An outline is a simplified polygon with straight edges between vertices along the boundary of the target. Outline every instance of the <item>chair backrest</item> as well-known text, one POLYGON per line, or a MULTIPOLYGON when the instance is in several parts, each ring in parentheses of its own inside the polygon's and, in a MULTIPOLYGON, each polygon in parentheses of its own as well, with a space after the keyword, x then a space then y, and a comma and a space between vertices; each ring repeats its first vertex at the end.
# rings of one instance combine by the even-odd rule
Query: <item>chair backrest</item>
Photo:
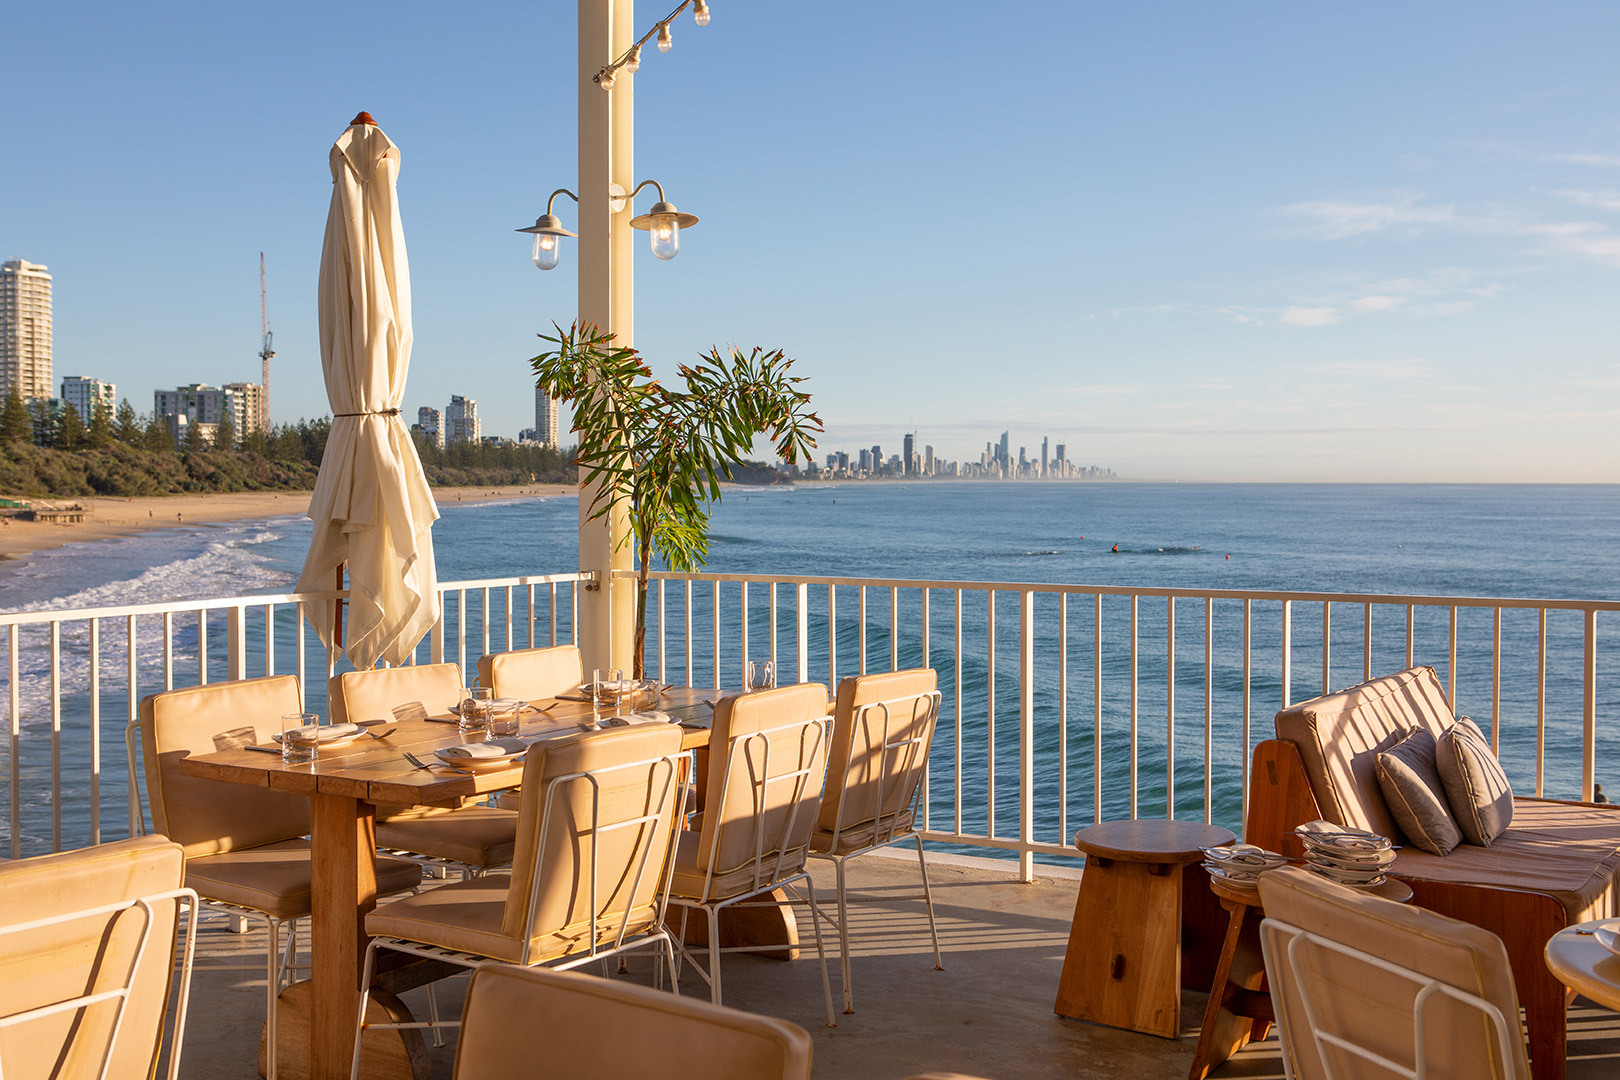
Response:
POLYGON ((463 683, 459 666, 453 662, 345 672, 328 679, 328 705, 331 723, 340 723, 393 718, 402 711, 413 712, 419 708, 426 715, 445 715, 453 705, 459 705, 463 683))
POLYGON ((543 1022, 547 1032, 544 1049, 546 1074, 581 1080, 619 1080, 624 1077, 659 1077, 663 1080, 809 1080, 812 1052, 811 1038, 798 1025, 640 986, 577 973, 491 964, 476 969, 469 987, 456 1054, 454 1080, 508 1080, 533 1073, 535 1048, 532 1040, 512 1037, 543 1022))
POLYGON ((1266 970, 1285 1048, 1296 1080, 1386 1078, 1393 1072, 1366 1059, 1369 1053, 1413 1071, 1423 1056, 1431 1080, 1474 1078, 1530 1080, 1515 989, 1506 949, 1498 937, 1479 927, 1342 886, 1302 869, 1287 867, 1262 874, 1259 885, 1266 916, 1261 928, 1266 970))
POLYGON ((825 783, 828 731, 826 687, 821 684, 800 684, 727 697, 716 704, 711 735, 711 753, 697 863, 712 879, 752 864, 757 884, 795 872, 802 867, 825 783))
POLYGON ((213 683, 158 693, 141 700, 139 715, 140 750, 154 830, 182 845, 188 858, 257 846, 307 835, 311 829, 308 798, 269 789, 181 775, 178 763, 185 757, 267 740, 280 729, 280 716, 301 710, 298 681, 293 675, 213 683))
POLYGON ((873 824, 873 843, 890 840, 919 793, 939 710, 936 671, 924 668, 846 678, 839 683, 829 760, 827 790, 818 815, 818 828, 833 835, 835 848, 841 831, 873 824))
POLYGON ((645 724, 575 734, 535 745, 526 758, 511 880, 501 932, 526 943, 528 962, 612 946, 662 920, 681 785, 679 763, 681 730, 672 724, 645 724))
POLYGON ((577 693, 583 683, 583 670, 580 649, 574 645, 556 646, 516 650, 482 656, 478 662, 478 678, 481 685, 491 689, 497 698, 533 700, 577 693))
POLYGON ((196 894, 182 887, 185 857, 179 845, 156 835, 0 864, 0 1010, 0 1072, 9 1079, 152 1076, 162 1047, 163 1021, 171 996, 171 976, 178 960, 182 979, 174 995, 176 1018, 170 1045, 171 1077, 177 1069, 191 962, 191 938, 175 955, 183 904, 188 909, 187 926, 195 919, 196 894))

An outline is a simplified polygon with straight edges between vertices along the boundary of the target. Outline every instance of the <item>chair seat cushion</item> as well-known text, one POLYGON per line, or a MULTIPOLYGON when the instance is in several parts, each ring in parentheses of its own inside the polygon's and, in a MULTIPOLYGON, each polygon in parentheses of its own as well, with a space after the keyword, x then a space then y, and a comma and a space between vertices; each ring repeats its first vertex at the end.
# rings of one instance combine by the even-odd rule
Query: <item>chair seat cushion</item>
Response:
MULTIPOLYGON (((699 832, 683 831, 678 836, 671 888, 671 895, 696 900, 719 900, 748 895, 761 890, 755 887, 754 861, 751 857, 742 867, 726 868, 716 867, 713 879, 705 890, 706 866, 699 862, 699 832)), ((764 887, 770 887, 776 879, 793 876, 803 868, 807 850, 800 848, 788 853, 778 872, 775 852, 767 852, 760 863, 764 887)))
MULTIPOLYGON (((206 899, 252 908, 279 919, 299 918, 310 915, 311 865, 309 841, 300 839, 189 859, 185 868, 185 883, 206 899)), ((408 860, 383 857, 377 859, 378 893, 384 895, 413 888, 421 881, 421 868, 408 860)))
POLYGON ((509 865, 512 859, 518 825, 518 814, 511 810, 482 807, 468 808, 377 823, 376 840, 380 847, 404 850, 484 869, 509 865))
POLYGON ((835 850, 833 831, 819 827, 811 835, 810 848, 814 854, 847 855, 873 847, 908 839, 913 833, 913 810, 908 807, 899 814, 884 818, 881 822, 871 821, 844 826, 838 833, 835 850))
MULTIPOLYGON (((510 874, 498 873, 430 888, 380 906, 366 917, 365 930, 369 936, 399 938, 516 963, 523 963, 523 941, 502 931, 511 878, 510 874)), ((587 930, 583 925, 535 940, 528 962, 533 965, 586 949, 587 930)), ((648 929, 654 922, 655 910, 650 905, 630 913, 626 940, 648 929)), ((609 945, 618 933, 618 923, 603 929, 600 942, 609 945)))
POLYGON ((1488 848, 1468 844, 1460 845, 1444 858, 1413 848, 1402 849, 1390 871, 1404 878, 1434 882, 1481 885, 1553 895, 1566 910, 1571 923, 1620 915, 1620 808, 1516 797, 1511 825, 1488 848))

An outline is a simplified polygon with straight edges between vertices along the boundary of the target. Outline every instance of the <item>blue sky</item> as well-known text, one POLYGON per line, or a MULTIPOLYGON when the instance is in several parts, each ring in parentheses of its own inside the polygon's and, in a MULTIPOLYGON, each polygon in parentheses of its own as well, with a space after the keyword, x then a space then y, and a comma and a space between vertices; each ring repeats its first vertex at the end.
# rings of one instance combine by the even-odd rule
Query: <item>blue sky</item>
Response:
MULTIPOLYGON (((1004 429, 1035 454, 1045 434, 1079 460, 1142 479, 1620 481, 1620 5, 1602 3, 1234 4, 952 3, 795 4, 713 0, 709 27, 678 21, 670 54, 649 53, 636 80, 637 171, 702 220, 667 264, 636 248, 637 343, 661 374, 712 345, 781 347, 798 359, 828 426, 823 449, 897 448, 905 429, 946 457, 973 456, 1004 429)), ((257 378, 259 251, 266 253, 276 346, 272 409, 278 421, 327 412, 316 340, 315 280, 330 189, 326 150, 356 110, 369 109, 404 152, 400 192, 413 279, 415 346, 406 407, 476 397, 488 432, 511 434, 533 422, 527 363, 541 330, 575 315, 574 259, 542 276, 513 229, 534 219, 552 188, 575 185, 575 4, 536 0, 520 5, 393 4, 379 26, 376 4, 30 4, 8 12, 0 65, 8 90, 0 119, 0 255, 48 263, 55 278, 56 373, 108 377, 143 411, 154 387, 257 378)), ((649 28, 673 3, 638 4, 636 23, 649 28)))

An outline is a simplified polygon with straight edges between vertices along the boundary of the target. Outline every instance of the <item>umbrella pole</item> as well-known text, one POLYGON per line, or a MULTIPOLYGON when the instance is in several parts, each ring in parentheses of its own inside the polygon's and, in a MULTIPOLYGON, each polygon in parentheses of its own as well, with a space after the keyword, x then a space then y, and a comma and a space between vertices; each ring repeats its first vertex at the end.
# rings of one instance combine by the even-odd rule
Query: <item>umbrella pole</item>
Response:
MULTIPOLYGON (((334 602, 335 606, 334 619, 334 641, 336 646, 340 651, 343 647, 343 624, 344 602, 340 596, 334 602)), ((344 588, 343 575, 345 563, 339 563, 335 572, 335 587, 339 592, 344 588)))

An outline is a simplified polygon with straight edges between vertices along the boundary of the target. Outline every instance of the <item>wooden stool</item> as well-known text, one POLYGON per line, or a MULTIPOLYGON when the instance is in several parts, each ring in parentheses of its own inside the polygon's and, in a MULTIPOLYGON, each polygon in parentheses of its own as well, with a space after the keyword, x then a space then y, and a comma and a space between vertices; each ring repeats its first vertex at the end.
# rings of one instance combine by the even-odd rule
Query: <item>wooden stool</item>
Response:
MULTIPOLYGON (((1228 913, 1227 927, 1190 1074, 1190 1080, 1204 1080, 1208 1073, 1249 1042, 1266 1038, 1275 1016, 1266 983, 1258 926, 1264 915, 1257 885, 1210 877, 1211 890, 1228 913)), ((1382 884, 1367 891, 1376 896, 1401 903, 1411 902, 1412 890, 1402 882, 1390 877, 1382 884)))
POLYGON ((1195 933, 1207 921, 1201 913, 1214 907, 1201 867, 1184 876, 1184 867, 1202 861, 1201 847, 1230 845, 1237 839, 1230 830, 1197 822, 1154 820, 1104 822, 1078 831, 1074 844, 1087 856, 1054 1010, 1059 1015, 1171 1038, 1180 1032, 1180 989, 1184 981, 1201 989, 1207 983, 1209 966, 1196 963, 1183 970, 1183 926, 1195 933))

